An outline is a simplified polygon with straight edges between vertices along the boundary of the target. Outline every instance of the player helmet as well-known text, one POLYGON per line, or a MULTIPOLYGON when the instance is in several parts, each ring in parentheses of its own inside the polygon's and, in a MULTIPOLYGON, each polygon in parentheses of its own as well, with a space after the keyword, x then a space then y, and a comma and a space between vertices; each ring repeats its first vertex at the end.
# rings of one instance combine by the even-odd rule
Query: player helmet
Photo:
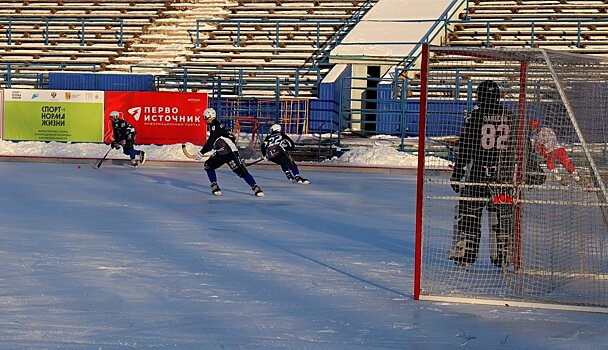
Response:
POLYGON ((487 80, 482 82, 478 85, 476 93, 477 93, 477 99, 478 103, 483 104, 481 103, 488 104, 497 104, 500 99, 500 90, 499 85, 495 82, 491 80, 487 80))
POLYGON ((540 127, 540 120, 536 118, 534 118, 530 120, 529 123, 528 123, 531 130, 538 130, 540 127))
POLYGON ((216 119, 216 111, 212 108, 208 108, 204 111, 203 115, 206 122, 210 122, 215 119, 216 119))
POLYGON ((281 132, 281 125, 277 124, 275 124, 271 126, 270 129, 271 132, 281 132))
POLYGON ((114 121, 118 120, 120 116, 120 112, 116 111, 112 111, 109 116, 112 121, 114 121))

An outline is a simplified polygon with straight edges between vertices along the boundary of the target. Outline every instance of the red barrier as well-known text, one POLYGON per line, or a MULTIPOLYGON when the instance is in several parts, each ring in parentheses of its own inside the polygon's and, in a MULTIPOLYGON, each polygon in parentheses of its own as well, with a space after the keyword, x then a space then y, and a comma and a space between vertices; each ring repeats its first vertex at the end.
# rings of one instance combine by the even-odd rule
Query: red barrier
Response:
POLYGON ((206 140, 206 126, 203 116, 203 112, 208 106, 208 97, 206 93, 179 92, 125 92, 107 91, 105 95, 104 118, 104 142, 109 143, 113 140, 111 123, 109 117, 110 111, 117 111, 121 113, 123 119, 134 126, 137 131, 137 144, 176 144, 188 142, 198 145, 203 145, 206 140))

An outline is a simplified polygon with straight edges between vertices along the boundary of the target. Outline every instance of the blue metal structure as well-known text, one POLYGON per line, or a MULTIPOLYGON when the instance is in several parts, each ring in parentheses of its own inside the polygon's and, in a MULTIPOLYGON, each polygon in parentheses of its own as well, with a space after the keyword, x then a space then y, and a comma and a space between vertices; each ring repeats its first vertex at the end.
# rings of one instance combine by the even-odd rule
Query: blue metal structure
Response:
POLYGON ((155 78, 153 75, 133 74, 123 73, 125 74, 84 73, 75 73, 51 72, 48 76, 48 88, 60 90, 81 90, 114 91, 155 91, 155 78))

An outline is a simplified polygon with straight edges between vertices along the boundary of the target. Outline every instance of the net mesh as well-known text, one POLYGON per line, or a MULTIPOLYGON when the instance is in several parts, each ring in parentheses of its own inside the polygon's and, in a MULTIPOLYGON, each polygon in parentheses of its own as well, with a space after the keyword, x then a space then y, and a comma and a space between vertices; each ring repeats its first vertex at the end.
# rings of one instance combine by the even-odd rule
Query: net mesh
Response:
POLYGON ((491 49, 430 47, 428 73, 422 76, 428 87, 424 154, 426 158, 424 171, 422 220, 421 295, 602 307, 608 307, 608 249, 606 240, 608 231, 608 206, 605 184, 608 172, 608 61, 585 56, 538 49, 495 50, 491 49), (496 82, 498 92, 486 86, 488 81, 496 82), (445 168, 446 160, 452 171, 433 171, 445 168))

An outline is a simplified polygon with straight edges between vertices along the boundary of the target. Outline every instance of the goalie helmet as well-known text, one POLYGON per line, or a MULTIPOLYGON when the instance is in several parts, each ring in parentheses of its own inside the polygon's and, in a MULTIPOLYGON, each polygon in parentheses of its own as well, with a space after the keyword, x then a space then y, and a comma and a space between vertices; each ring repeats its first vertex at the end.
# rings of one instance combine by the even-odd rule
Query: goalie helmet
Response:
POLYGON ((116 111, 111 111, 113 112, 110 112, 109 116, 112 121, 114 121, 118 120, 120 116, 120 112, 116 111))
POLYGON ((495 82, 491 80, 487 80, 482 82, 478 85, 476 93, 477 93, 477 100, 479 104, 498 104, 500 97, 500 90, 499 85, 495 82))
POLYGON ((215 119, 216 119, 216 111, 212 108, 207 108, 204 112, 203 114, 205 121, 209 123, 210 122, 215 119))
POLYGON ((271 126, 270 131, 273 132, 281 132, 281 125, 277 124, 275 124, 271 126))

